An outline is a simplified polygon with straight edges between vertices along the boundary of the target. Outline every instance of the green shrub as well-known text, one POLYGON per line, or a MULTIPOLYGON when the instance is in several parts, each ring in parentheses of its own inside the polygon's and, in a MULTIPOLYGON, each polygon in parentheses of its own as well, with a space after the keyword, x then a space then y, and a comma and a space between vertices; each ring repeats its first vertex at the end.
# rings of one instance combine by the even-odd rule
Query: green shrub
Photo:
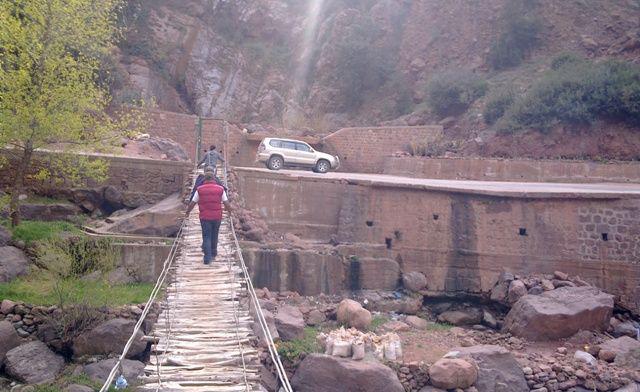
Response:
POLYGON ((529 90, 527 94, 513 104, 500 123, 500 129, 507 131, 533 128, 545 131, 560 123, 571 124, 589 124, 598 119, 612 119, 634 125, 640 125, 640 66, 621 61, 612 60, 601 63, 585 62, 569 62, 549 72, 529 90))
POLYGON ((581 63, 585 61, 585 59, 577 54, 569 52, 565 52, 567 53, 562 53, 553 58, 550 65, 552 70, 557 70, 568 64, 577 64, 581 63))
POLYGON ((106 273, 113 269, 119 256, 118 249, 113 246, 113 240, 108 238, 94 238, 82 235, 63 238, 51 238, 38 242, 35 247, 36 263, 39 267, 52 273, 57 277, 64 279, 74 277, 80 277, 95 271, 106 273))
POLYGON ((45 222, 41 221, 22 221, 20 224, 12 229, 12 239, 23 241, 27 244, 37 241, 45 240, 58 237, 61 233, 77 233, 80 231, 74 225, 68 222, 60 221, 45 222))
POLYGON ((277 347, 278 353, 282 358, 287 360, 292 361, 300 357, 301 354, 305 354, 318 352, 320 348, 316 340, 319 331, 316 328, 306 327, 304 331, 304 337, 300 339, 296 339, 278 343, 277 347))
POLYGON ((513 103, 515 99, 515 91, 511 88, 507 88, 498 90, 491 94, 487 100, 483 113, 484 120, 487 124, 492 125, 503 116, 506 111, 513 103))
POLYGON ((427 88, 427 100, 433 112, 442 117, 453 115, 461 114, 477 99, 481 97, 486 93, 487 87, 486 81, 477 75, 471 72, 457 70, 436 74, 429 82, 427 88))
POLYGON ((501 18, 501 32, 494 41, 490 49, 489 56, 489 61, 494 69, 503 69, 519 65, 529 51, 537 46, 539 42, 539 33, 541 29, 541 25, 538 19, 535 15, 530 14, 535 2, 524 0, 510 0, 504 8, 501 18))

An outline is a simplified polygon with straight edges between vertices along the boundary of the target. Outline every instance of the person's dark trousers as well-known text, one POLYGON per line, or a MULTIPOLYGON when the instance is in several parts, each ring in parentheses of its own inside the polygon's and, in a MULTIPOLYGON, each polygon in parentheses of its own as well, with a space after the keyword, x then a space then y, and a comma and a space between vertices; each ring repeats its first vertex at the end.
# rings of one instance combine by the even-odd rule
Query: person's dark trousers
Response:
POLYGON ((221 220, 200 220, 202 231, 202 247, 204 254, 204 263, 209 264, 217 255, 217 245, 218 241, 219 229, 221 224, 221 220))

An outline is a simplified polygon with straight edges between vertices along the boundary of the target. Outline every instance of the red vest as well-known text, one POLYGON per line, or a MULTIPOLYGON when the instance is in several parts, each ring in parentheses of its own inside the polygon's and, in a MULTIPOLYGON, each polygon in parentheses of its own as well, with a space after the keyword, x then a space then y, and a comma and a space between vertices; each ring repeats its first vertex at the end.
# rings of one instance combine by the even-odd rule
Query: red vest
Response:
POLYGON ((199 215, 201 220, 222 220, 222 196, 225 189, 213 181, 209 181, 198 187, 197 190, 199 197, 198 203, 199 207, 199 215))

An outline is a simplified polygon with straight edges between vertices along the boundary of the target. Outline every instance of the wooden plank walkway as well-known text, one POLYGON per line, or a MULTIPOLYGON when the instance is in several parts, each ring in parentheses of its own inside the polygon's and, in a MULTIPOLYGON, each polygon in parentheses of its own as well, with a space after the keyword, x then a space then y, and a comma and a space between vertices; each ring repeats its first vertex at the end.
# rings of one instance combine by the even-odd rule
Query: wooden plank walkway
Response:
POLYGON ((196 206, 188 218, 182 237, 182 247, 173 267, 173 282, 167 287, 161 313, 151 335, 159 340, 151 348, 151 359, 139 381, 143 390, 213 392, 242 392, 262 390, 259 384, 259 355, 250 343, 255 337, 251 327, 252 320, 249 314, 248 301, 239 301, 247 296, 246 286, 241 278, 241 268, 239 264, 227 214, 220 228, 218 256, 211 265, 204 265, 201 247, 201 230, 196 206))

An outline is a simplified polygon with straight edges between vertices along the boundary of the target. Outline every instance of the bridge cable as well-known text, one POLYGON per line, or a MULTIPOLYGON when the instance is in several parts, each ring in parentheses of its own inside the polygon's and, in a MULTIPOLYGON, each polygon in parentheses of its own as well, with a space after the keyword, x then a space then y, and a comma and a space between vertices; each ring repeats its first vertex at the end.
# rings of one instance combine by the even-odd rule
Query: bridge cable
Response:
MULTIPOLYGON (((266 341, 269 352, 273 363, 276 368, 281 387, 286 392, 293 392, 285 370, 279 355, 258 299, 249 273, 245 263, 237 236, 232 217, 229 221, 235 246, 243 273, 245 282, 253 305, 256 312, 256 315, 266 341)), ((223 181, 228 190, 229 185, 228 176, 228 157, 227 155, 229 134, 227 121, 224 121, 225 147, 223 152, 224 156, 223 175, 223 181)))

